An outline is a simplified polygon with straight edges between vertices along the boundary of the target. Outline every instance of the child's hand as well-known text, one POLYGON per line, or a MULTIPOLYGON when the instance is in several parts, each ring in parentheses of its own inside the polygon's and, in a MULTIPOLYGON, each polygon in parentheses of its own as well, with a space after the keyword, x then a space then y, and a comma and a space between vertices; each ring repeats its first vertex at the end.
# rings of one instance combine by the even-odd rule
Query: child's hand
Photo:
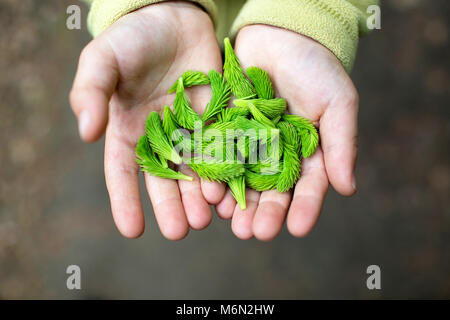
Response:
MULTIPOLYGON (((121 233, 127 237, 137 237, 144 231, 144 218, 138 188, 138 167, 136 163, 135 146, 144 129, 145 120, 150 111, 163 109, 164 104, 173 104, 174 95, 168 95, 167 91, 183 72, 189 69, 207 72, 211 69, 221 70, 222 62, 212 23, 208 15, 195 5, 185 2, 165 2, 147 6, 120 19, 94 40, 83 50, 70 98, 73 109, 78 119, 80 134, 83 140, 90 142, 98 140, 106 130, 105 151, 105 174, 114 220, 121 233)), ((188 232, 190 227, 197 230, 206 227, 211 220, 211 212, 208 203, 218 203, 224 195, 224 185, 202 182, 197 177, 194 182, 176 181, 147 176, 145 178, 147 188, 161 232, 169 239, 182 239, 188 232)), ((203 86, 190 91, 193 107, 202 112, 210 98, 210 86, 203 86)), ((184 167, 180 169, 190 175, 195 175, 184 167)))
POLYGON ((232 228, 237 237, 247 239, 253 236, 262 240, 271 240, 281 231, 287 213, 287 227, 294 236, 304 236, 312 229, 319 216, 324 198, 328 188, 328 181, 342 195, 350 196, 355 193, 354 168, 357 151, 357 129, 358 95, 350 79, 338 59, 326 48, 312 39, 284 29, 263 25, 246 26, 239 33, 234 47, 244 69, 250 66, 257 66, 267 71, 272 79, 277 95, 286 99, 288 103, 289 112, 310 119, 319 127, 321 144, 315 155, 303 161, 301 177, 293 193, 280 194, 276 190, 259 193, 253 190, 247 191, 247 211, 241 211, 229 193, 216 207, 219 215, 225 218, 232 218, 232 228))

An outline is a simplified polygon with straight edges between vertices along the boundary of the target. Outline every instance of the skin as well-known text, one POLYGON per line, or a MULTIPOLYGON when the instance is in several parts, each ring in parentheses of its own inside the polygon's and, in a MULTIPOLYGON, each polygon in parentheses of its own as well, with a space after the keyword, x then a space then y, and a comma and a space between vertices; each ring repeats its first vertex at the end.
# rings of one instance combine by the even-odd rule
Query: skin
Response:
MULTIPOLYGON (((165 2, 145 7, 124 16, 86 46, 81 55, 70 98, 72 108, 78 120, 81 139, 87 142, 98 141, 105 133, 105 176, 114 220, 119 230, 125 237, 134 238, 142 235, 145 225, 138 184, 139 169, 135 160, 135 146, 140 136, 144 133, 145 121, 149 111, 160 111, 164 105, 173 103, 174 94, 168 95, 167 91, 183 72, 189 69, 207 72, 211 69, 221 70, 222 62, 212 23, 208 15, 196 5, 185 2, 165 2)), ((209 204, 215 204, 221 201, 225 192, 224 186, 217 183, 202 182, 187 166, 180 166, 176 169, 196 178, 193 182, 168 180, 145 175, 146 186, 160 230, 167 239, 176 240, 184 238, 190 229, 203 229, 210 223, 212 216, 209 204)), ((211 97, 209 86, 187 90, 195 110, 200 113, 211 97)))
MULTIPOLYGON (((145 175, 146 186, 160 230, 165 237, 172 240, 179 240, 186 236, 190 228, 198 230, 208 226, 212 218, 209 204, 216 205, 217 214, 224 219, 232 219, 232 229, 236 236, 242 239, 256 238, 267 241, 277 236, 287 218, 287 228, 295 237, 302 237, 310 232, 318 219, 329 182, 341 195, 350 196, 356 191, 353 172, 356 159, 358 96, 352 82, 336 57, 327 49, 312 39, 284 29, 263 25, 254 25, 243 28, 238 34, 235 49, 243 67, 258 66, 268 71, 278 95, 288 100, 289 112, 311 119, 320 130, 321 145, 315 155, 303 161, 301 178, 293 191, 281 194, 276 191, 259 192, 247 190, 247 209, 243 212, 222 184, 201 181, 190 169, 183 165, 176 168, 196 178, 194 182, 176 181, 145 175)), ((114 220, 120 232, 126 237, 134 238, 143 234, 145 223, 139 194, 138 181, 139 168, 136 163, 134 149, 139 138, 144 132, 145 119, 150 111, 160 111, 165 104, 172 105, 174 96, 166 93, 178 76, 188 69, 206 71, 213 69, 221 71, 222 62, 212 23, 208 15, 195 5, 185 2, 165 2, 151 5, 124 16, 86 46, 81 55, 70 98, 72 108, 78 120, 80 135, 85 142, 95 142, 105 134, 105 175, 114 220)), ((187 89, 195 110, 200 113, 211 97, 209 86, 187 89)))
POLYGON ((271 240, 279 234, 287 216, 287 227, 290 233, 297 237, 303 237, 311 231, 318 219, 327 190, 330 182, 337 192, 345 196, 352 196, 356 191, 354 172, 357 151, 357 130, 358 94, 352 82, 339 61, 326 47, 307 37, 281 28, 264 25, 253 25, 242 28, 236 39, 235 50, 244 69, 250 66, 257 66, 267 71, 272 79, 277 96, 285 98, 288 104, 288 112, 310 119, 319 128, 321 145, 313 156, 302 161, 302 175, 295 187, 294 191, 281 194, 276 191, 257 192, 253 190, 247 190, 247 209, 243 212, 227 193, 224 198, 216 207, 219 215, 226 220, 232 218, 232 229, 237 238, 248 239, 253 237, 265 241, 271 240))

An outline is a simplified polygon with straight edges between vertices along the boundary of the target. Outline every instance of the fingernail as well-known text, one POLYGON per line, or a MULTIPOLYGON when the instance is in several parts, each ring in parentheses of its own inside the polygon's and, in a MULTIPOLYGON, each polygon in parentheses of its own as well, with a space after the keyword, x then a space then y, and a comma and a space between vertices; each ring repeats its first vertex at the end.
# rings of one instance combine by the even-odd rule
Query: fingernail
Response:
POLYGON ((352 185, 354 190, 356 191, 357 188, 355 187, 357 186, 356 181, 355 175, 353 175, 352 178, 352 185))
POLYGON ((86 111, 82 111, 79 116, 79 133, 82 138, 84 137, 88 129, 89 124, 90 120, 90 116, 88 112, 86 111))

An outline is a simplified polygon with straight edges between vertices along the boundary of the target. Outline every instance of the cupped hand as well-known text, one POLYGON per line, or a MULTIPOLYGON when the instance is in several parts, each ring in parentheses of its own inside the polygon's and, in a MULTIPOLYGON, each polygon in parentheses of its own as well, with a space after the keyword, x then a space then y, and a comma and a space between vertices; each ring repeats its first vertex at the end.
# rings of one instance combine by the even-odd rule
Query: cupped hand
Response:
MULTIPOLYGON (((145 120, 150 111, 160 111, 164 105, 173 103, 174 96, 166 93, 182 72, 190 69, 208 72, 211 68, 220 71, 222 64, 220 51, 209 16, 196 5, 186 2, 165 2, 148 6, 124 16, 86 46, 82 53, 70 97, 71 105, 78 119, 80 135, 85 142, 97 141, 106 131, 104 164, 106 181, 114 220, 120 232, 127 237, 139 237, 144 230, 144 217, 139 193, 138 180, 139 167, 136 163, 135 148, 138 139, 144 132, 145 120)), ((207 226, 212 219, 209 204, 217 204, 222 198, 225 191, 223 185, 201 181, 186 166, 177 169, 194 177, 194 182, 168 180, 145 175, 146 185, 161 232, 168 239, 176 240, 185 237, 190 228, 201 229, 207 226)), ((209 85, 188 91, 194 108, 198 112, 202 112, 211 95, 209 85)))
POLYGON ((288 112, 310 119, 318 127, 320 134, 320 146, 314 156, 303 160, 301 177, 293 192, 281 193, 275 190, 260 193, 253 190, 247 190, 247 210, 241 211, 228 191, 223 200, 216 206, 217 212, 223 219, 232 218, 232 229, 236 236, 242 239, 248 239, 254 236, 261 240, 271 240, 280 232, 287 215, 287 227, 291 234, 298 237, 304 236, 312 230, 319 216, 329 183, 341 194, 347 196, 353 195, 356 190, 354 171, 357 152, 357 129, 358 95, 354 85, 337 58, 329 50, 319 43, 305 36, 280 28, 264 25, 254 25, 243 28, 238 34, 234 47, 244 69, 250 66, 257 66, 267 71, 272 79, 277 96, 285 98, 288 104, 288 112))

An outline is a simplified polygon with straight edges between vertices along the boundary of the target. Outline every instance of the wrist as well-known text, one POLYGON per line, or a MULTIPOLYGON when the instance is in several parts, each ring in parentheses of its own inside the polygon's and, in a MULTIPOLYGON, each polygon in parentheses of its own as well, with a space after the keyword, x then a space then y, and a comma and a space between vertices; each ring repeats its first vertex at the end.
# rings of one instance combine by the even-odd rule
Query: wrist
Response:
POLYGON ((239 47, 239 44, 251 44, 255 51, 254 54, 263 49, 272 56, 280 56, 280 52, 287 50, 290 51, 297 50, 294 48, 301 48, 302 53, 307 53, 315 55, 320 55, 326 58, 331 59, 337 63, 340 63, 334 54, 325 46, 316 40, 308 36, 280 27, 263 24, 247 25, 238 31, 236 39, 236 46, 239 47))

